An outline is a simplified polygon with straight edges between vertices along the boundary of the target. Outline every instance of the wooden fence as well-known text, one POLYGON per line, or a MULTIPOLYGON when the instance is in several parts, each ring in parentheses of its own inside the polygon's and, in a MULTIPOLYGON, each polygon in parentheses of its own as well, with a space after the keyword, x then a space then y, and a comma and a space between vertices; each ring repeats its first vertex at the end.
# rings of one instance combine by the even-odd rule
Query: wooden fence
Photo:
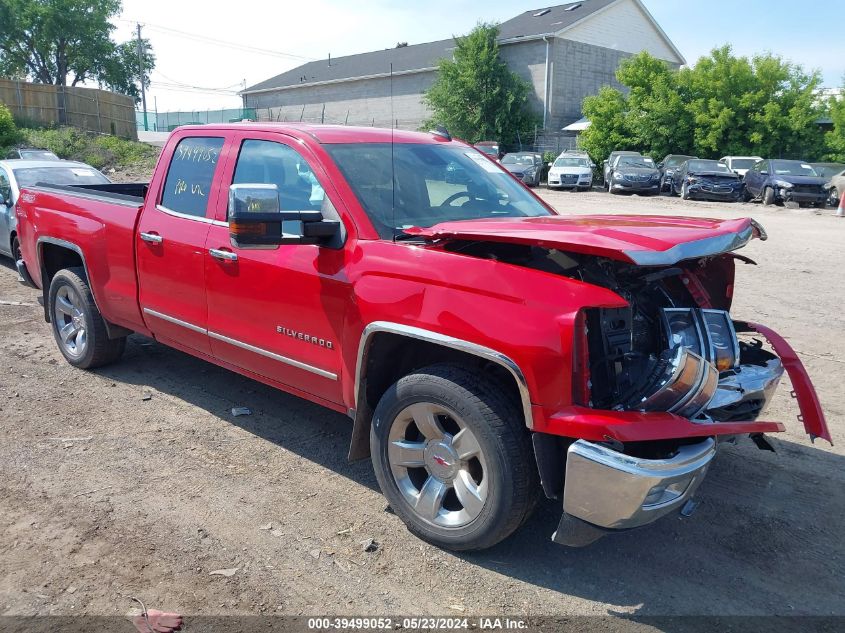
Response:
POLYGON ((16 120, 33 122, 46 125, 67 125, 87 130, 110 134, 130 139, 137 140, 137 133, 134 109, 134 100, 128 96, 97 89, 38 84, 4 79, 0 79, 0 101, 9 107, 16 120))

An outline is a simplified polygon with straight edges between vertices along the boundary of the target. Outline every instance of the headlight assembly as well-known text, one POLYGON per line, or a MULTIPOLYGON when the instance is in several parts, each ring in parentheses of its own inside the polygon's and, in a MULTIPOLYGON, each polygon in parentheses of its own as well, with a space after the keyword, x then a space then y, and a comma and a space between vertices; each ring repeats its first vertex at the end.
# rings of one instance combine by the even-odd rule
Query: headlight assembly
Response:
POLYGON ((708 309, 663 309, 663 322, 669 349, 684 347, 697 354, 704 357, 721 372, 727 371, 737 366, 739 359, 739 349, 735 329, 727 311, 708 309))
POLYGON ((792 188, 793 184, 783 180, 778 179, 773 182, 774 186, 786 189, 792 188))

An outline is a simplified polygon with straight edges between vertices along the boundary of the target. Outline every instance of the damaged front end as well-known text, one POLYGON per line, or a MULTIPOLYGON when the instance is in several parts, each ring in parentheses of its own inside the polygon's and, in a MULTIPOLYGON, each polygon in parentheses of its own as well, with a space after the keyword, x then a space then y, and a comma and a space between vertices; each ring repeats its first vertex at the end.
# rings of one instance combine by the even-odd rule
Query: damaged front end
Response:
POLYGON ((571 546, 588 544, 604 533, 642 526, 687 505, 703 478, 720 442, 740 436, 750 436, 760 448, 770 448, 763 434, 786 430, 782 423, 760 420, 782 377, 788 371, 801 412, 800 419, 811 436, 831 440, 818 399, 800 360, 785 340, 764 326, 733 321, 731 315, 736 261, 755 263, 733 252, 754 237, 767 238, 763 229, 751 219, 722 221, 689 218, 586 217, 524 220, 502 231, 475 221, 425 230, 431 238, 442 238, 439 248, 546 272, 611 290, 625 301, 624 307, 582 307, 562 320, 566 348, 571 349, 571 383, 564 386, 564 404, 553 407, 534 406, 532 437, 543 490, 549 498, 563 499, 563 517, 553 539, 571 546))

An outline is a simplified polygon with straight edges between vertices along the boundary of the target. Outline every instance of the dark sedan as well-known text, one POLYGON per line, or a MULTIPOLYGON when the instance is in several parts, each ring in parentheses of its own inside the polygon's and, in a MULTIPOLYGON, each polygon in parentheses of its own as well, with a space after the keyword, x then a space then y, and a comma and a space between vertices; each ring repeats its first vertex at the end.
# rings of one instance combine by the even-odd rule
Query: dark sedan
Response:
POLYGON ((698 158, 694 156, 678 155, 668 154, 657 166, 661 173, 661 191, 671 191, 673 175, 678 168, 686 161, 698 158))
POLYGON ((745 186, 740 176, 728 168, 724 163, 714 160, 693 159, 685 161, 674 173, 671 183, 671 194, 679 195, 685 200, 696 198, 729 201, 733 202, 741 200, 744 195, 745 186))
POLYGON ((608 186, 609 193, 635 193, 653 195, 660 193, 660 185, 661 175, 651 158, 646 156, 622 155, 617 158, 610 175, 608 186))
POLYGON ((522 181, 527 185, 532 186, 539 186, 541 179, 543 167, 542 155, 528 152, 507 153, 501 160, 501 165, 522 181))
POLYGON ((762 199, 763 205, 770 205, 779 203, 796 204, 802 207, 810 206, 823 207, 827 204, 829 193, 824 187, 826 183, 825 179, 819 176, 810 164, 803 161, 794 160, 769 159, 757 162, 745 175, 745 182, 749 198, 762 199))

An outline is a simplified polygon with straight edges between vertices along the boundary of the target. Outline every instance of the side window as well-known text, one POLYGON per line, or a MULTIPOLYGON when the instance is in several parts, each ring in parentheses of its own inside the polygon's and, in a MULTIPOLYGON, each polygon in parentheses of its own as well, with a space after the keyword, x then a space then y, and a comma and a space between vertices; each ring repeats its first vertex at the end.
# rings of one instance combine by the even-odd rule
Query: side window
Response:
POLYGON ((325 193, 313 172, 303 157, 295 149, 279 143, 261 140, 244 140, 238 158, 232 184, 274 184, 278 187, 280 207, 284 211, 307 210, 322 210, 325 197, 325 193))
POLYGON ((2 195, 6 205, 10 205, 12 203, 11 198, 11 189, 9 180, 8 176, 4 170, 0 167, 0 195, 2 195))
POLYGON ((214 174, 224 142, 224 138, 210 137, 191 137, 181 140, 178 144, 171 160, 160 203, 169 210, 197 217, 205 217, 214 174))

